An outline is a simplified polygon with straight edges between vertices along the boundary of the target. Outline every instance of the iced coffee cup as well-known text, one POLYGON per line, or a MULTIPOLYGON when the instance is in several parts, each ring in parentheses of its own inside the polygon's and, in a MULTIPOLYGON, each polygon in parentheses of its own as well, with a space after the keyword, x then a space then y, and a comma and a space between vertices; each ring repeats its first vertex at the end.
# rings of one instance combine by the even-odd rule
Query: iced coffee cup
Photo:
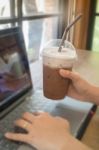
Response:
POLYGON ((56 100, 60 100, 64 98, 65 97, 68 90, 70 80, 62 77, 60 76, 59 71, 62 68, 68 70, 72 70, 73 65, 75 61, 77 58, 76 50, 75 49, 71 43, 67 41, 64 42, 64 46, 62 48, 61 52, 58 51, 61 40, 56 39, 51 41, 44 47, 43 54, 43 90, 44 96, 50 99, 56 100))

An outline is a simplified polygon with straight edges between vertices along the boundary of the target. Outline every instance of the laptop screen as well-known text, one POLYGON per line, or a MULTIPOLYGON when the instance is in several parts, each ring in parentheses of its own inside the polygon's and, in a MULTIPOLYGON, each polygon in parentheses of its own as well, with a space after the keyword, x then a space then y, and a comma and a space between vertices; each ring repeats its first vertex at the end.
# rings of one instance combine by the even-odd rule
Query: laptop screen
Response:
POLYGON ((7 29, 0 31, 0 112, 10 105, 26 92, 32 87, 31 80, 30 76, 29 69, 28 61, 25 48, 23 37, 21 30, 17 27, 15 28, 7 29))

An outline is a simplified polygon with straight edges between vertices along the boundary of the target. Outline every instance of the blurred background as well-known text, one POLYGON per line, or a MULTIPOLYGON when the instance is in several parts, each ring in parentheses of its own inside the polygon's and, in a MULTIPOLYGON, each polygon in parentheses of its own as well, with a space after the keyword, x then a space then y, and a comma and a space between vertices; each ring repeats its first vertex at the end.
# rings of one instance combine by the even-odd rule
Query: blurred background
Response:
POLYGON ((80 13, 84 14, 83 15, 82 19, 72 28, 68 34, 67 40, 71 41, 77 49, 85 49, 95 51, 99 51, 99 0, 46 0, 0 0, 0 30, 17 26, 19 26, 22 28, 26 45, 27 54, 30 62, 38 59, 45 43, 51 39, 56 38, 61 38, 65 27, 74 19, 76 15, 80 13))

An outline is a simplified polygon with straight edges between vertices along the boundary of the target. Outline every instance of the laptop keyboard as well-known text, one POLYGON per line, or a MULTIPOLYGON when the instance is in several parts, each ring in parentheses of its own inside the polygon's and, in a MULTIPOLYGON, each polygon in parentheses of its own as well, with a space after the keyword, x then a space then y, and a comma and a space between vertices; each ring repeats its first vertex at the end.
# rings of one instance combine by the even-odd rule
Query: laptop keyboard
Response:
MULTIPOLYGON (((26 97, 24 101, 19 105, 12 111, 2 119, 0 121, 0 150, 25 150, 23 147, 21 148, 20 149, 19 145, 23 146, 22 145, 21 143, 13 142, 8 140, 4 138, 4 133, 6 133, 8 131, 15 131, 15 128, 13 122, 21 117, 23 113, 27 111, 30 112, 34 112, 39 110, 43 111, 48 112, 55 116, 60 116, 67 119, 70 123, 71 127, 71 133, 76 137, 79 130, 86 117, 86 115, 90 112, 88 111, 92 108, 92 104, 88 103, 87 104, 83 102, 84 103, 76 101, 75 101, 67 97, 66 98, 65 100, 61 101, 55 101, 49 100, 43 96, 42 90, 37 90, 39 91, 34 92, 33 96, 26 97)), ((32 150, 30 149, 30 148, 26 148, 26 150, 32 150)), ((35 150, 33 147, 32 149, 35 150)))
POLYGON ((43 97, 43 95, 41 91, 37 91, 33 96, 29 97, 26 98, 25 101, 24 101, 12 111, 2 119, 0 121, 0 150, 17 150, 20 144, 20 143, 10 141, 4 138, 4 133, 6 133, 8 131, 12 131, 12 132, 14 131, 14 127, 13 122, 19 118, 20 118, 23 113, 27 111, 29 112, 33 112, 38 111, 38 110, 51 112, 52 108, 53 110, 54 108, 58 102, 54 102, 43 97))

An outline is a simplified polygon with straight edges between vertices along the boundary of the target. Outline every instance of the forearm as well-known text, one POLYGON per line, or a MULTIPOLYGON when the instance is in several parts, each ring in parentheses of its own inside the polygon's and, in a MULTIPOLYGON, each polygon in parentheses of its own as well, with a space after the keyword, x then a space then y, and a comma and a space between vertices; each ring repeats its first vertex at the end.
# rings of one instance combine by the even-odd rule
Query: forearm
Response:
POLYGON ((71 136, 67 139, 68 141, 67 142, 61 150, 68 150, 66 149, 71 150, 93 150, 82 143, 78 140, 74 138, 74 137, 70 135, 71 136))
POLYGON ((39 150, 92 150, 92 149, 87 146, 73 136, 69 133, 68 132, 66 136, 65 134, 65 138, 64 135, 62 136, 60 140, 56 142, 56 139, 55 141, 53 140, 55 142, 53 142, 49 144, 47 144, 47 148, 44 149, 44 148, 41 149, 41 146, 39 150))
POLYGON ((96 104, 97 105, 99 105, 99 87, 93 86, 95 85, 90 85, 87 96, 86 97, 88 100, 89 101, 96 104))

